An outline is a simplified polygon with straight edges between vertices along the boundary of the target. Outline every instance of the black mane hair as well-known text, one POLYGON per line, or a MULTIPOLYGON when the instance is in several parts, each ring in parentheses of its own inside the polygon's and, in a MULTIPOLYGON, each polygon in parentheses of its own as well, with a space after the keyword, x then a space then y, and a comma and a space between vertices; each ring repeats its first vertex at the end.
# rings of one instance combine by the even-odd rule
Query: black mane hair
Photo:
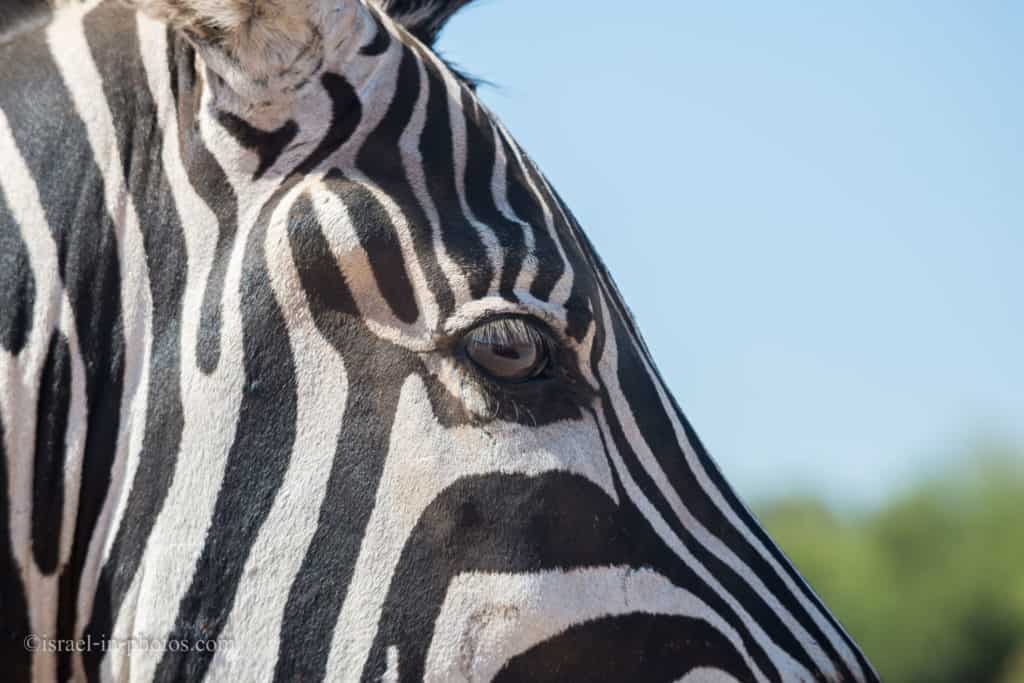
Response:
POLYGON ((0 0, 0 43, 6 42, 22 31, 31 29, 47 21, 52 13, 52 8, 48 0, 0 0))

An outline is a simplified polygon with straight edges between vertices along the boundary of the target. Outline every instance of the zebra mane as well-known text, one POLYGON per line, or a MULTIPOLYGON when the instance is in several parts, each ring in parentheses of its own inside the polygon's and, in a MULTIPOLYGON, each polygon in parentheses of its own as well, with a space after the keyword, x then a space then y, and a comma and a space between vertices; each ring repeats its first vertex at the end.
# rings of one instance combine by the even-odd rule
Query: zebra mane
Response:
POLYGON ((436 46, 437 39, 449 19, 459 10, 475 0, 368 0, 425 45, 430 46, 453 74, 470 89, 475 91, 480 84, 493 85, 493 83, 465 70, 462 66, 454 62, 439 51, 436 46))
POLYGON ((458 10, 474 1, 472 0, 370 0, 422 42, 427 45, 433 46, 445 24, 458 10))
POLYGON ((50 2, 43 0, 4 0, 0 5, 0 43, 6 42, 10 38, 24 30, 28 29, 43 22, 51 15, 53 7, 50 2))

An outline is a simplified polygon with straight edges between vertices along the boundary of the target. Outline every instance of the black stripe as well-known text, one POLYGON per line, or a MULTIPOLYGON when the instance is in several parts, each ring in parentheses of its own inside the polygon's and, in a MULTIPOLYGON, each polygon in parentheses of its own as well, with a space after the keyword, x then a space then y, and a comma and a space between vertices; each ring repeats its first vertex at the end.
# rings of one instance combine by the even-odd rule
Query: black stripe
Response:
POLYGON ((0 42, 9 40, 20 32, 27 31, 46 22, 52 14, 51 3, 41 0, 5 0, 0 7, 0 42))
MULTIPOLYGON (((323 678, 336 621, 349 587, 361 542, 365 535, 385 457, 402 384, 382 379, 376 363, 362 359, 346 364, 348 392, 336 418, 341 423, 335 451, 332 456, 332 465, 316 528, 288 596, 281 627, 278 655, 274 673, 275 681, 318 680, 323 678)), ((381 368, 393 369, 400 361, 385 348, 376 349, 358 317, 355 303, 317 221, 309 200, 304 198, 294 206, 289 222, 289 237, 293 256, 312 314, 322 334, 340 350, 346 347, 344 336, 354 336, 364 343, 350 344, 377 358, 381 368)))
MULTIPOLYGON (((273 293, 264 242, 272 215, 289 190, 347 140, 360 121, 361 109, 353 87, 339 75, 328 73, 321 80, 333 103, 331 126, 313 153, 288 177, 262 208, 259 217, 248 238, 240 287, 243 324, 243 354, 246 380, 239 410, 239 419, 210 526, 188 590, 181 602, 170 638, 193 641, 216 638, 221 632, 232 609, 244 566, 281 485, 294 446, 297 412, 295 362, 288 340, 288 322, 273 293)), ((213 653, 204 651, 177 652, 165 651, 153 676, 157 681, 198 680, 205 675, 213 653)))
MULTIPOLYGON (((529 162, 520 163, 515 154, 513 145, 502 132, 499 137, 503 146, 507 163, 506 173, 507 195, 509 203, 516 215, 530 226, 534 237, 533 255, 538 261, 538 268, 530 288, 531 295, 542 301, 547 301, 566 267, 555 243, 549 233, 540 197, 534 194, 529 188, 529 162)), ((552 220, 558 220, 553 210, 552 220)))
MULTIPOLYGON (((109 636, 139 567, 149 537, 173 480, 184 423, 181 383, 181 309, 188 268, 183 228, 162 161, 163 133, 157 125, 156 107, 140 56, 140 48, 134 12, 114 3, 103 3, 86 16, 84 23, 88 45, 100 72, 105 97, 112 114, 122 165, 132 174, 126 177, 142 231, 152 308, 150 355, 145 427, 136 473, 128 492, 128 498, 107 559, 100 571, 90 621, 83 632, 97 641, 109 636)), ((88 680, 97 680, 103 652, 93 650, 83 654, 88 680)), ((175 80, 174 65, 171 61, 171 81, 175 80)))
POLYGON ((387 112, 376 128, 366 138, 357 156, 356 167, 373 181, 400 209, 405 217, 412 236, 416 256, 424 272, 430 291, 437 303, 441 318, 447 318, 454 311, 454 296, 439 265, 430 230, 430 224, 424 209, 413 192, 406 174, 399 147, 396 143, 408 126, 418 99, 420 88, 420 76, 416 58, 411 51, 403 46, 397 80, 394 87, 395 93, 387 112))
POLYGON ((467 89, 463 89, 461 102, 466 128, 466 145, 467 155, 465 173, 465 195, 467 203, 477 219, 492 229, 500 244, 504 260, 498 294, 510 301, 518 301, 514 288, 526 254, 524 229, 521 225, 509 220, 498 209, 492 189, 496 155, 496 132, 474 98, 467 89))
POLYGON ((565 304, 566 316, 566 334, 578 343, 582 343, 585 337, 594 321, 592 297, 590 293, 591 288, 583 286, 584 279, 578 271, 574 275, 572 288, 565 304))
MULTIPOLYGON (((79 502, 70 560, 60 575, 56 637, 74 639, 76 608, 82 571, 95 526, 107 494, 120 426, 125 344, 121 316, 121 275, 114 226, 105 209, 102 176, 92 155, 85 126, 76 111, 42 33, 35 31, 0 46, 0 63, 5 64, 0 92, 0 106, 8 117, 17 144, 39 189, 41 201, 56 248, 59 270, 74 315, 77 336, 86 371, 87 427, 79 502), (51 114, 40 118, 39 111, 51 114)), ((65 680, 70 676, 70 653, 61 652, 58 659, 58 679, 65 680)))
POLYGON ((260 179, 274 164, 283 152, 294 139, 299 130, 298 125, 290 119, 273 131, 264 131, 253 126, 241 118, 225 110, 219 110, 217 114, 217 120, 242 146, 257 153, 260 161, 252 177, 254 181, 260 179))
POLYGON ((201 371, 209 375, 215 371, 219 363, 221 348, 222 302, 227 270, 238 231, 238 202, 236 194, 220 164, 206 146, 200 131, 200 118, 203 83, 196 72, 194 48, 169 28, 167 40, 171 93, 177 104, 179 149, 188 180, 197 194, 214 214, 218 224, 218 235, 204 292, 196 344, 196 361, 201 371))
POLYGON ((370 57, 381 55, 387 50, 391 43, 391 38, 388 32, 384 27, 373 6, 367 6, 374 21, 376 31, 372 41, 360 47, 359 54, 370 57))
POLYGON ((431 59, 425 56, 420 45, 413 48, 418 53, 426 74, 428 89, 425 124, 420 138, 419 149, 422 156, 422 168, 428 192, 438 214, 440 236, 445 249, 467 278, 471 297, 475 299, 483 298, 487 293, 494 274, 490 258, 480 235, 462 212, 455 181, 455 166, 450 108, 460 104, 451 98, 444 80, 431 59))
POLYGON ((415 293, 407 271, 397 233, 386 210, 368 189, 358 183, 350 180, 339 170, 335 169, 326 175, 325 184, 342 202, 348 212, 362 248, 366 253, 378 288, 394 315, 404 323, 410 324, 416 321, 419 315, 415 293))
POLYGON ((32 328, 32 318, 36 294, 35 278, 31 268, 27 247, 20 233, 20 229, 7 205, 2 191, 0 191, 0 346, 14 355, 19 354, 26 344, 32 328))
POLYGON ((71 364, 67 338, 59 331, 54 331, 51 336, 39 383, 35 449, 33 469, 32 528, 32 548, 35 561, 41 573, 48 576, 57 570, 64 501, 64 471, 67 430, 71 397, 71 364))
MULTIPOLYGON (((530 172, 534 182, 538 183, 545 201, 549 203, 553 216, 553 223, 556 233, 562 241, 567 242, 564 246, 565 258, 573 262, 573 281, 569 296, 565 303, 567 323, 566 334, 581 343, 594 320, 594 311, 596 307, 592 297, 599 292, 592 266, 576 257, 572 257, 571 244, 579 227, 572 213, 538 170, 531 168, 530 172)), ((598 258, 591 246, 589 255, 593 259, 598 258)), ((559 269, 564 269, 565 265, 559 257, 558 263, 559 269)), ((576 247, 583 248, 577 240, 576 247)), ((527 160, 527 165, 533 163, 527 160)))
POLYGON ((698 667, 723 671, 742 683, 753 683, 756 679, 728 639, 704 620, 676 615, 632 613, 624 615, 605 617, 574 626, 510 659, 493 679, 495 683, 564 681, 623 682, 644 682, 676 681, 698 667))

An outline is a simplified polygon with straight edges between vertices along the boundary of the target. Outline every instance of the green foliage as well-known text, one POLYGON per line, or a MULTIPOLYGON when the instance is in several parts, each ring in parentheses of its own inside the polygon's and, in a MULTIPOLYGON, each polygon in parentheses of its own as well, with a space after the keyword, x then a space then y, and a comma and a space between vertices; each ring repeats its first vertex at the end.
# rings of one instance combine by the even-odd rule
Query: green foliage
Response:
POLYGON ((971 455, 966 464, 904 494, 872 514, 848 519, 833 513, 819 501, 792 497, 760 508, 759 515, 768 530, 865 651, 887 683, 920 683, 965 682, 1024 683, 1024 469, 1021 455, 989 448, 971 455))

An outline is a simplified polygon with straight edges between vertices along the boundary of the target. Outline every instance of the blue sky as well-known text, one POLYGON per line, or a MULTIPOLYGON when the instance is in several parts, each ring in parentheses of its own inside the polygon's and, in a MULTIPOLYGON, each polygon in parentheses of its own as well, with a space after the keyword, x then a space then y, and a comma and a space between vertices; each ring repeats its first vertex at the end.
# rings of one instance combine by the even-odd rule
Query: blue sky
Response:
POLYGON ((455 17, 440 41, 441 50, 464 68, 499 85, 481 88, 482 96, 552 180, 592 238, 626 296, 667 382, 722 469, 746 498, 761 498, 795 490, 820 493, 839 505, 868 505, 934 470, 977 436, 1024 440, 1024 36, 1024 4, 1008 2, 743 3, 483 0, 455 17))

